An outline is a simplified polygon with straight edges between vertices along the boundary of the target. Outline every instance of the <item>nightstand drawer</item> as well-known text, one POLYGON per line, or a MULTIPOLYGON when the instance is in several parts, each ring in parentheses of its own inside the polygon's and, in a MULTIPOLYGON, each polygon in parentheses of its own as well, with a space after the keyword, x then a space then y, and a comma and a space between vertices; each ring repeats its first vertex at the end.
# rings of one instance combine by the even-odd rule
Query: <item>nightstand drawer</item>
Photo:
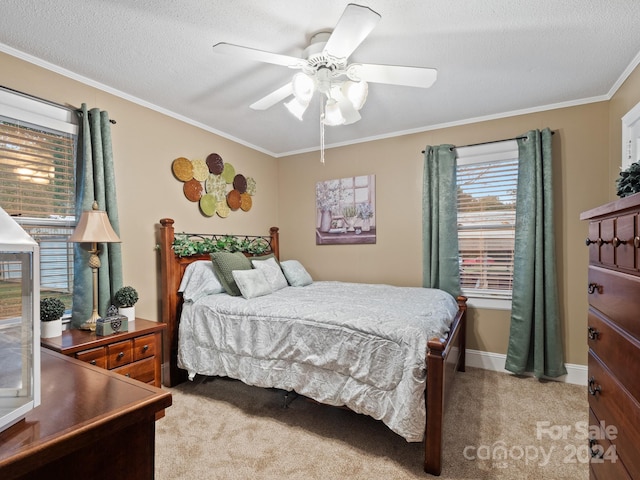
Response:
POLYGON ((120 367, 113 370, 115 372, 140 381, 146 383, 153 383, 155 379, 155 363, 153 358, 149 358, 120 367))
POLYGON ((133 361, 137 361, 146 358, 153 357, 156 353, 156 334, 151 334, 140 337, 134 339, 133 356, 133 361))
POLYGON ((107 368, 112 369, 131 363, 133 358, 132 351, 132 344, 131 340, 127 340, 107 345, 107 368))
POLYGON ((106 368, 107 363, 106 360, 106 351, 105 347, 100 347, 76 353, 75 357, 80 360, 97 366, 101 368, 106 368))

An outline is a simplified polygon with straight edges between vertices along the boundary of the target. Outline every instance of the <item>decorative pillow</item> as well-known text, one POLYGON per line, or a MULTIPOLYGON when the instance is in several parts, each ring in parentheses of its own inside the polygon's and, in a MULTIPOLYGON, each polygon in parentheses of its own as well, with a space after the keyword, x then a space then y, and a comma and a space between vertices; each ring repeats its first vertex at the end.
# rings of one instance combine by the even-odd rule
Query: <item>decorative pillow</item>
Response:
POLYGON ((252 266, 250 261, 243 253, 239 252, 229 253, 231 252, 215 252, 211 254, 212 263, 216 274, 225 290, 230 295, 240 297, 241 293, 231 273, 235 270, 250 270, 252 266))
POLYGON ((273 253, 262 255, 249 257, 251 261, 257 260, 255 261, 262 261, 267 260, 271 258, 275 259, 278 264, 279 262, 277 258, 273 253))
POLYGON ((189 264, 186 268, 178 291, 182 293, 184 301, 190 301, 194 302, 207 295, 226 292, 215 273, 213 265, 211 261, 201 260, 189 264))
POLYGON ((296 260, 288 260, 280 262, 281 268, 290 286, 301 287, 313 283, 312 278, 300 262, 296 260))
POLYGON ((254 268, 262 271, 272 290, 274 292, 288 286, 287 281, 280 267, 275 258, 269 258, 265 260, 260 260, 252 259, 251 262, 254 268))
POLYGON ((232 275, 242 295, 246 299, 248 299, 265 295, 272 293, 272 290, 265 276, 261 270, 251 269, 253 270, 238 270, 232 271, 232 275))

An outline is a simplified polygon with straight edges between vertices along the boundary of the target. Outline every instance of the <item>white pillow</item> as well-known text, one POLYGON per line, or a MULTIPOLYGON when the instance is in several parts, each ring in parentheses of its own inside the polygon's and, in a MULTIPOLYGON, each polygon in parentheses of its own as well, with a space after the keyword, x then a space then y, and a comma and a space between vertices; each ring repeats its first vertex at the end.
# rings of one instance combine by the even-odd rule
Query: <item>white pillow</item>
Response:
POLYGON ((275 258, 269 258, 265 260, 252 260, 253 267, 263 272, 266 279, 270 285, 273 292, 277 291, 288 286, 287 280, 275 258))
POLYGON ((246 299, 248 299, 265 295, 272 293, 272 290, 265 276, 261 270, 252 269, 248 270, 233 270, 232 273, 234 279, 242 295, 246 299))
POLYGON ((301 287, 313 283, 312 277, 310 275, 299 261, 295 260, 288 260, 280 262, 280 266, 290 286, 301 287))
POLYGON ((214 271, 211 261, 205 260, 199 260, 188 265, 181 281, 178 292, 182 292, 184 301, 190 301, 194 302, 207 295, 221 293, 225 291, 214 271))

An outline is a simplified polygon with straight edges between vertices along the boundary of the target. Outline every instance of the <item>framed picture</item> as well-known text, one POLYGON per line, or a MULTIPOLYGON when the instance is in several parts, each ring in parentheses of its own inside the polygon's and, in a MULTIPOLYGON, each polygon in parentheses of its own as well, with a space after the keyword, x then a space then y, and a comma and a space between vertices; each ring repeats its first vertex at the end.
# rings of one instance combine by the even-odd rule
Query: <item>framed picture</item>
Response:
POLYGON ((323 181, 316 184, 316 245, 345 244, 376 244, 376 238, 375 175, 363 175, 323 181))

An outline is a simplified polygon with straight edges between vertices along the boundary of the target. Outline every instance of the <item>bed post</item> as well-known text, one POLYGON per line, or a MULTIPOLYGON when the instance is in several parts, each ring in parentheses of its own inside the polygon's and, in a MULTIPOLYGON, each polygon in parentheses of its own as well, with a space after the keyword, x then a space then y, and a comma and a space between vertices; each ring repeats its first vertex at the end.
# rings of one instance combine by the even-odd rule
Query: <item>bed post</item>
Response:
POLYGON ((177 328, 178 300, 177 291, 180 285, 175 285, 176 281, 180 282, 180 277, 175 271, 177 264, 171 247, 174 239, 174 219, 164 218, 160 220, 160 273, 161 277, 160 296, 160 320, 167 325, 163 343, 163 365, 162 370, 163 384, 167 386, 174 386, 187 378, 185 372, 178 369, 176 360, 177 350, 177 328))
POLYGON ((272 252, 278 260, 280 260, 279 249, 279 228, 274 226, 270 228, 271 246, 270 244, 272 252))
POLYGON ((434 338, 428 341, 427 362, 427 388, 425 394, 426 409, 425 448, 424 471, 433 475, 440 476, 442 468, 443 431, 445 408, 446 401, 455 371, 465 371, 466 330, 466 297, 460 296, 456 298, 460 310, 453 323, 448 340, 434 338))
POLYGON ((435 475, 441 474, 444 409, 444 360, 443 355, 444 345, 439 339, 433 339, 428 342, 427 365, 427 382, 428 386, 425 396, 427 417, 425 435, 425 451, 424 468, 425 472, 435 475))

